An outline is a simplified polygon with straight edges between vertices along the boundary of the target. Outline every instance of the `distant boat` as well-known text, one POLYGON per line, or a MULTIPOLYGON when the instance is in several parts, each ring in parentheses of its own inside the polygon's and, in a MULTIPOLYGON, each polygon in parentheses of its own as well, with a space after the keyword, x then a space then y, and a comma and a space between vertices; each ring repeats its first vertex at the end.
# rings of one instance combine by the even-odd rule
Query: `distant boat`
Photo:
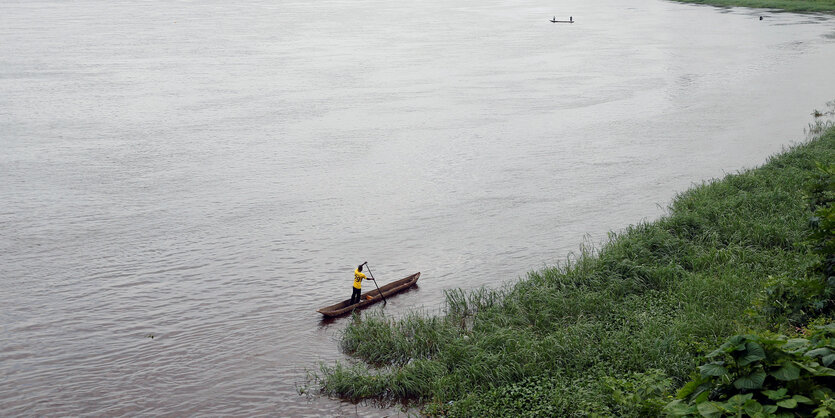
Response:
POLYGON ((564 21, 559 20, 555 20, 557 19, 555 17, 550 20, 550 22, 555 23, 574 23, 573 16, 568 20, 562 20, 564 21))

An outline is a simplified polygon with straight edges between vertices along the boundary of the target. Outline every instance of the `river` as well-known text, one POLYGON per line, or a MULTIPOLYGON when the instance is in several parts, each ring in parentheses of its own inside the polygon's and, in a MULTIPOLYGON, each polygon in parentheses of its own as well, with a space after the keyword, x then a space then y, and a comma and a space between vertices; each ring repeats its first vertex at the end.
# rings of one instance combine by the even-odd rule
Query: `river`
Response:
POLYGON ((4 415, 263 415, 286 416, 385 415, 399 412, 298 394, 307 371, 342 358, 337 338, 349 319, 323 322, 316 309, 350 297, 352 268, 366 260, 381 284, 420 271, 419 287, 376 307, 395 317, 411 310, 440 312, 445 289, 501 285, 563 260, 582 243, 599 244, 610 230, 659 217, 675 194, 701 181, 760 164, 789 144, 802 140, 810 112, 835 97, 835 24, 831 17, 688 5, 651 0, 566 2, 445 0, 198 1, 4 0, 0 5, 0 405, 4 415), (574 24, 551 24, 551 17, 575 20, 574 24))

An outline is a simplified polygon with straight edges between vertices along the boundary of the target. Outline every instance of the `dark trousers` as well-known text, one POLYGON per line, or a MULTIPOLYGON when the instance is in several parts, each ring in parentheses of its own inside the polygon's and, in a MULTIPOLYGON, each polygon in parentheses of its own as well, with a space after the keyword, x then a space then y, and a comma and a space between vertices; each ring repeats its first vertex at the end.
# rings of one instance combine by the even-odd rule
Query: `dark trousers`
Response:
POLYGON ((361 301, 361 289, 353 288, 353 290, 350 303, 352 305, 361 301))

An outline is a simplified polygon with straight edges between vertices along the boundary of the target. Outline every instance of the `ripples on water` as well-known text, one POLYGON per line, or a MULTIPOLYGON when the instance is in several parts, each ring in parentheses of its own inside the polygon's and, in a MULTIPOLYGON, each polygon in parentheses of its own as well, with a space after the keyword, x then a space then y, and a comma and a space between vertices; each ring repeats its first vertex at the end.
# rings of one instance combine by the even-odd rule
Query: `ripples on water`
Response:
POLYGON ((357 2, 81 2, 7 1, 0 5, 0 181, 0 408, 8 415, 146 414, 163 415, 370 415, 396 413, 296 395, 307 368, 338 359, 337 337, 347 320, 324 322, 314 310, 350 296, 350 269, 367 259, 382 283, 421 270, 420 287, 391 301, 384 309, 395 316, 416 308, 438 313, 445 288, 494 286, 561 259, 584 239, 599 241, 609 230, 661 214, 659 206, 693 182, 757 163, 799 135, 811 109, 830 99, 835 83, 828 71, 834 59, 831 18, 780 14, 758 23, 758 11, 733 10, 722 15, 712 8, 655 2, 560 3, 560 11, 534 3, 490 4, 476 1, 395 3, 372 0, 357 2), (546 22, 554 13, 574 15, 577 24, 559 26, 546 22))

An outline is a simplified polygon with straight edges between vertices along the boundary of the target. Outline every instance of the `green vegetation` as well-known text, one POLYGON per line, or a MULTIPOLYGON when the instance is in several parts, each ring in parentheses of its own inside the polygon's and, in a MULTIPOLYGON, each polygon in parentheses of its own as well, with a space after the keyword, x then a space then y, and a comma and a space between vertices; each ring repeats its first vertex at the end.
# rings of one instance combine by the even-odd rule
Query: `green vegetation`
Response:
POLYGON ((356 401, 365 399, 421 404, 425 414, 455 416, 643 416, 706 413, 710 416, 759 411, 760 416, 791 411, 828 413, 832 394, 820 388, 833 387, 830 372, 832 342, 832 327, 806 328, 807 320, 832 316, 831 246, 833 237, 832 166, 835 162, 835 128, 816 139, 771 158, 764 166, 700 185, 678 196, 670 206, 668 215, 654 222, 633 226, 616 235, 599 251, 586 248, 562 265, 529 274, 527 278, 499 289, 481 289, 472 292, 448 291, 446 313, 441 316, 414 314, 395 320, 379 314, 356 316, 343 335, 342 349, 363 362, 323 366, 316 382, 324 393, 356 401))
POLYGON ((817 171, 806 185, 805 194, 809 209, 812 215, 809 221, 810 232, 805 243, 818 258, 816 262, 809 266, 806 274, 802 276, 782 275, 768 280, 764 291, 755 303, 760 313, 773 318, 785 318, 793 324, 800 326, 815 318, 826 314, 834 309, 835 293, 835 163, 828 166, 817 164, 817 171))
POLYGON ((799 327, 810 321, 814 322, 808 331, 809 338, 789 338, 764 332, 759 335, 735 335, 716 350, 706 356, 706 361, 678 393, 678 399, 668 404, 664 410, 669 416, 703 416, 708 417, 731 416, 805 416, 828 417, 835 415, 835 339, 835 322, 824 325, 814 325, 815 321, 825 324, 828 320, 827 315, 833 312, 835 291, 835 163, 828 166, 817 164, 817 172, 806 185, 805 189, 809 210, 813 215, 810 219, 810 232, 805 243, 818 258, 802 277, 782 276, 776 280, 769 280, 756 305, 764 316, 778 321, 787 320, 799 327))
POLYGON ((676 0, 681 2, 690 3, 703 4, 724 7, 741 7, 758 8, 777 9, 790 12, 835 12, 835 0, 676 0))
POLYGON ((672 401, 664 411, 671 416, 785 416, 811 416, 826 417, 835 415, 835 369, 830 368, 835 362, 835 322, 824 326, 814 326, 810 334, 810 339, 800 338, 789 339, 781 335, 774 336, 740 335, 734 336, 713 352, 707 355, 708 363, 702 365, 692 380, 679 391, 679 398, 687 399, 672 401))

